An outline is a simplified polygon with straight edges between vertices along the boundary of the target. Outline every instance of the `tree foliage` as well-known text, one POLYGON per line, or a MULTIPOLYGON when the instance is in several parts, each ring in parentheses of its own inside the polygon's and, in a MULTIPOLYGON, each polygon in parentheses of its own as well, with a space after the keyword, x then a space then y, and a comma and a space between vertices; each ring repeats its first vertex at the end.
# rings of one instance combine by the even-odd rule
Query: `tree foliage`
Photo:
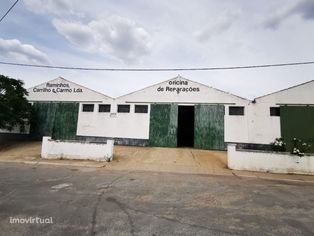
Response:
POLYGON ((31 107, 26 98, 28 94, 27 90, 22 86, 24 85, 23 81, 14 79, 0 74, 0 128, 3 129, 11 130, 15 127, 19 127, 21 131, 24 131, 26 125, 30 119, 31 107))

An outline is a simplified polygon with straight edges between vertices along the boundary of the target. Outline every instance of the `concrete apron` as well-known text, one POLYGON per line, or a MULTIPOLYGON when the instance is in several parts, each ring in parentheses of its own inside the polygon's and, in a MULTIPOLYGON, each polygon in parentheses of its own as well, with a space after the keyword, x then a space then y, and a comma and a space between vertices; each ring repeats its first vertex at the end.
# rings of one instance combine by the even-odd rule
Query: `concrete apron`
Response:
POLYGON ((123 146, 114 146, 114 157, 112 162, 100 162, 76 160, 49 160, 40 158, 41 142, 26 142, 12 145, 0 151, 0 159, 3 161, 7 161, 31 163, 49 163, 80 164, 84 165, 86 164, 103 167, 105 165, 107 169, 128 170, 142 170, 161 171, 186 173, 205 174, 209 171, 214 172, 218 170, 221 171, 228 171, 227 167, 227 159, 226 152, 201 150, 186 148, 163 148, 145 147, 123 146))
POLYGON ((115 149, 114 158, 115 162, 110 163, 109 168, 116 169, 141 170, 176 172, 182 173, 205 174, 216 172, 231 172, 227 168, 227 153, 223 151, 214 151, 200 150, 188 148, 172 148, 140 147, 142 148, 134 147, 120 146, 115 149))
POLYGON ((223 151, 212 151, 187 148, 163 148, 141 147, 119 146, 114 146, 114 158, 112 162, 83 161, 81 160, 44 160, 40 158, 41 142, 32 142, 30 143, 19 143, 7 148, 0 150, 0 162, 8 162, 39 165, 71 166, 80 167, 102 168, 110 170, 127 171, 146 171, 169 172, 187 174, 202 174, 221 175, 234 176, 238 178, 247 177, 291 181, 314 182, 314 176, 300 175, 274 174, 257 172, 241 171, 235 171, 227 169, 227 153, 223 151))

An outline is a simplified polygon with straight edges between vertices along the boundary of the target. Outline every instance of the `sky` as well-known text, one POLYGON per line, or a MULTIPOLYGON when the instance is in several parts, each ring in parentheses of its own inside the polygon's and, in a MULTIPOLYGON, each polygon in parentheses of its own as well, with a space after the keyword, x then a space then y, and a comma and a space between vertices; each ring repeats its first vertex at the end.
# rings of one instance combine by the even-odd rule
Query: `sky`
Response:
MULTIPOLYGON (((0 24, 0 61, 8 62, 78 67, 109 68, 163 68, 220 67, 314 61, 314 0, 265 0, 261 1, 241 0, 153 0, 88 0, 21 0, 0 24)), ((26 88, 54 79, 60 76, 64 78, 100 92, 112 97, 116 97, 176 77, 179 72, 125 72, 83 71, 18 67, 5 65, 0 65, 0 73, 10 77, 23 80, 26 88)), ((179 71, 182 77, 198 82, 250 99, 314 79, 314 64, 300 66, 218 71, 179 71)), ((0 9, 1 17, 16 0, 1 0, 0 9)))

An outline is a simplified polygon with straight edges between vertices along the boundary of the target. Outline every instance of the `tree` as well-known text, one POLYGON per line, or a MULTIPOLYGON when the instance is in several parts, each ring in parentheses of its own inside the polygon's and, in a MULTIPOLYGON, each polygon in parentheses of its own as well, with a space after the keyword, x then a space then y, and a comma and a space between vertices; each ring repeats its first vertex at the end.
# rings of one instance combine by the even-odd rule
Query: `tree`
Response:
POLYGON ((25 131, 25 125, 29 122, 31 111, 31 106, 28 102, 26 98, 28 94, 27 90, 22 86, 24 85, 23 81, 14 79, 0 74, 0 129, 4 129, 11 130, 17 126, 21 131, 25 131))

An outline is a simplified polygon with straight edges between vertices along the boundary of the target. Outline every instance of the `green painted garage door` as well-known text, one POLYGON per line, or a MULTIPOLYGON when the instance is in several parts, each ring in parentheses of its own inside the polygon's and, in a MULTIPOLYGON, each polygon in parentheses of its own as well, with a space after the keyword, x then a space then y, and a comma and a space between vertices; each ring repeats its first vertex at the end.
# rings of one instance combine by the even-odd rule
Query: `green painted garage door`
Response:
POLYGON ((311 152, 314 153, 314 106, 280 106, 281 126, 281 134, 287 144, 288 151, 290 151, 292 146, 291 140, 294 138, 300 139, 305 142, 311 145, 311 152))
POLYGON ((31 130, 31 135, 34 139, 41 140, 43 136, 50 136, 55 139, 70 140, 75 139, 76 133, 78 115, 79 103, 39 103, 34 103, 32 107, 31 130))
MULTIPOLYGON (((224 135, 224 105, 195 105, 194 124, 194 147, 202 149, 217 150, 225 150, 224 135)), ((178 110, 178 106, 173 104, 152 104, 150 114, 150 127, 149 142, 150 146, 169 147, 177 147, 178 110)))
POLYGON ((224 105, 195 105, 195 122, 194 143, 194 147, 204 149, 225 150, 224 135, 224 105))
POLYGON ((150 112, 150 120, 149 143, 150 146, 167 147, 177 147, 177 126, 178 106, 171 104, 152 104, 150 112))
POLYGON ((57 111, 55 114, 54 125, 53 127, 52 138, 56 139, 69 140, 74 140, 76 137, 77 124, 78 118, 79 104, 77 103, 59 103, 57 111))

